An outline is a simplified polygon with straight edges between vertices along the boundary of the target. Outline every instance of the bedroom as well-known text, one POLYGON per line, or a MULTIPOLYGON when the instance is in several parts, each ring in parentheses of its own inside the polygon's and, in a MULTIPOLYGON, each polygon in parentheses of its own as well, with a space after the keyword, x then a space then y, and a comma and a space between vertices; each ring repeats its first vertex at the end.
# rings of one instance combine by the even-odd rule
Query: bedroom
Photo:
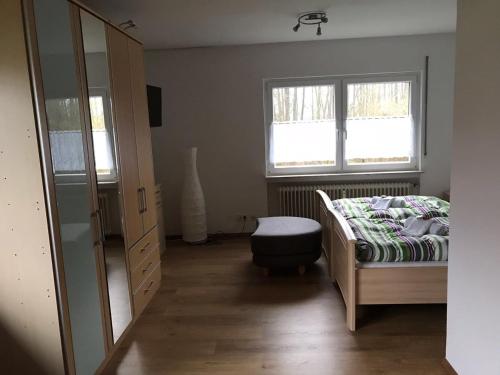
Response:
MULTIPOLYGON (((3 63, 20 69, 14 74, 7 68, 0 103, 8 119, 24 118, 30 137, 4 122, 0 147, 5 185, 3 206, 20 211, 2 224, 3 248, 17 249, 18 230, 32 213, 24 196, 37 196, 35 207, 46 219, 31 217, 33 227, 42 228, 23 249, 25 255, 42 241, 52 257, 29 262, 15 258, 20 273, 8 272, 1 284, 3 298, 20 303, 7 291, 21 279, 23 305, 43 306, 54 327, 35 320, 31 309, 22 310, 23 322, 14 319, 17 309, 6 310, 1 327, 13 358, 38 360, 54 373, 231 373, 406 374, 421 373, 498 374, 500 365, 495 356, 499 334, 494 318, 499 306, 492 296, 498 255, 494 245, 499 232, 495 221, 497 176, 491 173, 498 157, 496 87, 500 55, 495 42, 500 34, 493 15, 499 9, 493 0, 381 1, 272 1, 158 2, 45 0, 59 12, 45 13, 40 0, 7 0, 10 22, 4 25, 2 45, 28 46, 3 63), (447 201, 451 198, 449 251, 433 245, 429 251, 436 261, 449 260, 450 264, 402 271, 363 268, 359 258, 338 256, 362 251, 354 221, 365 217, 343 215, 337 199, 380 196, 433 196, 440 199, 404 217, 381 217, 395 210, 424 206, 421 200, 391 201, 383 214, 371 211, 374 203, 356 202, 365 215, 377 216, 374 220, 399 221, 396 235, 405 230, 405 220, 428 213, 449 222, 447 201), (252 265, 252 250, 261 250, 249 240, 259 217, 306 216, 321 223, 321 259, 289 268, 252 265), (70 317, 79 315, 83 284, 93 293, 94 310, 76 323, 70 317), (53 341, 54 352, 42 350, 38 340, 22 336, 23 324, 53 341), (48 282, 57 298, 42 302, 31 286, 48 282), (159 95, 148 111, 160 116, 146 125, 146 84, 159 95), (25 77, 22 97, 31 113, 12 101, 12 87, 21 90, 15 74, 25 77), (11 169, 14 152, 32 155, 26 168, 11 169), (97 249, 85 257, 68 259, 84 245, 97 249), (96 340, 105 344, 83 359, 86 345, 96 340), (188 212, 182 205, 196 194, 195 210, 188 212), (481 247, 486 259, 472 256, 468 249, 481 247), (480 209, 485 218, 470 214, 480 209), (75 131, 88 135, 76 140, 75 131), (321 200, 316 189, 328 193, 321 200), (130 219, 128 210, 140 213, 130 219), (119 125, 130 122, 134 129, 119 125)), ((395 262, 423 260, 400 249, 395 262)), ((4 265, 12 258, 5 252, 4 265)))

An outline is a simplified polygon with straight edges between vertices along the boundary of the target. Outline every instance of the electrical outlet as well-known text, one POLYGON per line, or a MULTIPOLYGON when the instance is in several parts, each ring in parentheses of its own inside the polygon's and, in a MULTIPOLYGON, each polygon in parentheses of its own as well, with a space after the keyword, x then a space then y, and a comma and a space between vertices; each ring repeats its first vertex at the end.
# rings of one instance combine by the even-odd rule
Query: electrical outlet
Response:
POLYGON ((237 214, 236 216, 239 222, 240 221, 255 221, 257 218, 257 216, 253 214, 237 214))

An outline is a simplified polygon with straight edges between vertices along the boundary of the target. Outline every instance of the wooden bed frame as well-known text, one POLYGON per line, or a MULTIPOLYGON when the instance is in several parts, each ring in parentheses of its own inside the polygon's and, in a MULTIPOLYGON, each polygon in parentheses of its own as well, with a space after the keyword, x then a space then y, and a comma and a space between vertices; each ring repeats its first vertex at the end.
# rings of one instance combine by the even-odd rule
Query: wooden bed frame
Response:
POLYGON ((349 225, 344 217, 334 209, 331 200, 325 192, 318 190, 319 198, 319 216, 323 231, 322 247, 328 261, 329 274, 332 281, 337 283, 346 305, 347 319, 347 326, 350 331, 356 331, 356 306, 361 305, 390 304, 424 304, 447 303, 447 266, 392 267, 360 268, 355 259, 356 239, 349 225))

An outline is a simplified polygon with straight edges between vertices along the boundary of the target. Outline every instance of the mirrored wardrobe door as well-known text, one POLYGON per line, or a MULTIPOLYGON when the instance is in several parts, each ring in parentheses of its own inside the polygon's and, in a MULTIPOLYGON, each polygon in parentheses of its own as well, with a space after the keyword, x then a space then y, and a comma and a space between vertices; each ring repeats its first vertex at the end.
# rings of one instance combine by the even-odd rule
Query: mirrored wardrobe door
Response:
POLYGON ((86 70, 95 165, 97 176, 99 215, 102 228, 103 246, 109 302, 109 307, 113 338, 113 342, 117 341, 132 320, 126 252, 122 222, 122 209, 119 179, 120 172, 117 161, 116 138, 113 123, 111 96, 108 65, 106 29, 103 21, 81 9, 81 26, 86 70))
POLYGON ((40 116, 46 118, 46 127, 42 130, 48 138, 50 146, 50 161, 46 162, 52 166, 52 180, 57 209, 57 219, 51 222, 60 238, 60 251, 62 255, 63 273, 70 327, 63 327, 70 332, 73 354, 76 374, 87 374, 94 373, 104 359, 106 350, 103 326, 99 266, 96 255, 100 245, 95 230, 93 197, 95 193, 88 151, 87 136, 83 113, 83 103, 82 90, 73 35, 74 24, 71 15, 74 7, 64 0, 33 1, 29 6, 34 16, 37 46, 43 92, 39 93, 43 100, 40 116))

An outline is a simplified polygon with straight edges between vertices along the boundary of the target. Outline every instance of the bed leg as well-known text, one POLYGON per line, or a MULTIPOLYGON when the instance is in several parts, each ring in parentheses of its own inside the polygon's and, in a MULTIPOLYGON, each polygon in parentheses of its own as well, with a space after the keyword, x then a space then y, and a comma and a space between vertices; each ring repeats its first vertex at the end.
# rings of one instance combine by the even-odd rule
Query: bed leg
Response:
POLYGON ((356 330, 356 305, 350 303, 346 305, 347 315, 347 326, 350 331, 353 332, 356 330))
POLYGON ((347 285, 348 283, 348 288, 346 304, 347 316, 347 323, 348 329, 353 333, 356 329, 356 279, 355 256, 355 241, 350 241, 348 245, 348 259, 347 264, 348 270, 347 274, 348 278, 347 285))
POLYGON ((328 222, 328 249, 327 249, 329 257, 328 258, 329 262, 328 267, 330 279, 335 283, 336 282, 336 278, 334 264, 334 257, 336 256, 334 247, 335 243, 334 230, 333 231, 334 225, 334 224, 333 220, 329 219, 328 222))

